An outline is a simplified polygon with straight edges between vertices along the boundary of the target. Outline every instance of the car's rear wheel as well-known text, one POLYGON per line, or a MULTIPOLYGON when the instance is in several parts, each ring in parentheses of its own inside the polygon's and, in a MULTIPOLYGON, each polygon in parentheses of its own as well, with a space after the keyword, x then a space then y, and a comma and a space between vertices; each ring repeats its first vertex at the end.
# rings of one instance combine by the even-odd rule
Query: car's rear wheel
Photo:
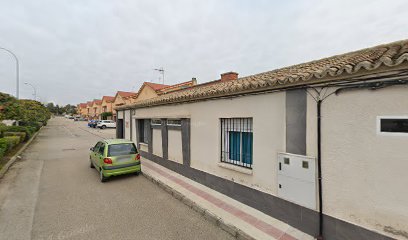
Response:
POLYGON ((139 176, 140 172, 135 172, 134 175, 139 176))
POLYGON ((100 180, 101 182, 105 182, 109 179, 103 175, 103 171, 104 170, 100 169, 100 180))
POLYGON ((95 166, 93 164, 92 160, 90 158, 90 168, 95 168, 95 166))

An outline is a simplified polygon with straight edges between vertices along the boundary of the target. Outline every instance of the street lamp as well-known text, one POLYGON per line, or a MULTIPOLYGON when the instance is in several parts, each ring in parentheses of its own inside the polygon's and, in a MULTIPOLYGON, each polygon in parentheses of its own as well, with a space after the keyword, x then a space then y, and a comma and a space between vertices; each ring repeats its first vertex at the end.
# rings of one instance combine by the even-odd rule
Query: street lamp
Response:
POLYGON ((33 93, 34 97, 34 100, 36 100, 37 93, 36 88, 35 86, 27 82, 23 83, 26 85, 30 85, 33 89, 34 91, 34 95, 33 93))
POLYGON ((0 49, 5 51, 11 54, 14 58, 16 62, 16 98, 19 99, 19 61, 17 57, 12 51, 2 47, 0 47, 0 49))

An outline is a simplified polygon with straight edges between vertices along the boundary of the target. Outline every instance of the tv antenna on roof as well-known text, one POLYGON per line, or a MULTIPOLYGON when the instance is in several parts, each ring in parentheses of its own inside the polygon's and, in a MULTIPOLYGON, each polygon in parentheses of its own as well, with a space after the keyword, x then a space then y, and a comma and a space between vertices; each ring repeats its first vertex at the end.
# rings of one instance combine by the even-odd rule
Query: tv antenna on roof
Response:
POLYGON ((158 73, 162 74, 162 83, 164 84, 165 79, 164 78, 164 71, 165 71, 163 67, 159 68, 155 68, 154 70, 160 72, 158 73))

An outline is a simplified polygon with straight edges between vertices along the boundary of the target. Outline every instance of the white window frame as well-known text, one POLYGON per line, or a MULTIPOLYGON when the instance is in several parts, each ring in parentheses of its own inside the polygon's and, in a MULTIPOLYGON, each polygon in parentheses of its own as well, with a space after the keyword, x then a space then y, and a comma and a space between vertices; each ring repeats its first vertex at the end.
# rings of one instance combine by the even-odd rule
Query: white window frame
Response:
POLYGON ((166 122, 167 126, 174 126, 181 127, 181 119, 168 119, 167 120, 166 122), (175 124, 169 123, 169 120, 172 121, 173 120, 180 121, 180 124, 175 124))
POLYGON ((377 116, 377 130, 376 128, 377 135, 384 136, 403 136, 408 137, 408 133, 396 132, 382 132, 381 129, 381 120, 384 119, 407 119, 408 121, 408 117, 407 115, 405 116, 377 116))

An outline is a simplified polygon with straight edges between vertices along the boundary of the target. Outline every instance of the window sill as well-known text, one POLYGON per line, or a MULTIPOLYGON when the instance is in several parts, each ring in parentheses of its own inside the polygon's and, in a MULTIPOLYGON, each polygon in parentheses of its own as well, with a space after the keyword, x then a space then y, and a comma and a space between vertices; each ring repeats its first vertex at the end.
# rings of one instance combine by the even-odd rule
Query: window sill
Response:
POLYGON ((139 142, 139 144, 144 146, 148 146, 148 144, 147 143, 139 142))
POLYGON ((218 162, 218 166, 224 168, 238 172, 249 175, 251 175, 253 174, 253 170, 251 169, 246 168, 230 164, 221 162, 218 162))

